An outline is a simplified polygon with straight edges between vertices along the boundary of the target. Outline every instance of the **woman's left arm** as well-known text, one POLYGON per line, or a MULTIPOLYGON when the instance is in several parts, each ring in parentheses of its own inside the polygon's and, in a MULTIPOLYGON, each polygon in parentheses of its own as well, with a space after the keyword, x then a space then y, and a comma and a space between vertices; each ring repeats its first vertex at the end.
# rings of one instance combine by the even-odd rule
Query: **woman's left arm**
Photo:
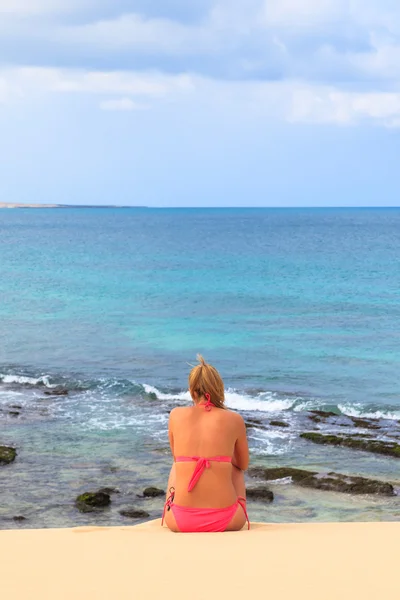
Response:
POLYGON ((173 426, 174 417, 173 419, 173 414, 176 409, 173 409, 170 414, 168 428, 169 441, 172 455, 175 463, 174 445, 173 426))

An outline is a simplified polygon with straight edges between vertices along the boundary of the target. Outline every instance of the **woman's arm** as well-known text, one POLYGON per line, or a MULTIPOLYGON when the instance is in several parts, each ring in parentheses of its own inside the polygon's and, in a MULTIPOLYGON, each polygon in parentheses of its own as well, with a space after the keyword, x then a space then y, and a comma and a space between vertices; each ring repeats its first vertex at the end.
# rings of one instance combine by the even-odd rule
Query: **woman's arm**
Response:
POLYGON ((237 439, 235 444, 233 457, 232 460, 232 464, 236 467, 244 471, 248 469, 249 463, 249 453, 247 437, 245 424, 243 418, 238 414, 234 416, 237 418, 237 439))
POLYGON ((168 428, 168 432, 169 440, 171 451, 174 461, 175 461, 174 446, 173 426, 174 416, 173 414, 176 409, 173 409, 170 414, 168 428))

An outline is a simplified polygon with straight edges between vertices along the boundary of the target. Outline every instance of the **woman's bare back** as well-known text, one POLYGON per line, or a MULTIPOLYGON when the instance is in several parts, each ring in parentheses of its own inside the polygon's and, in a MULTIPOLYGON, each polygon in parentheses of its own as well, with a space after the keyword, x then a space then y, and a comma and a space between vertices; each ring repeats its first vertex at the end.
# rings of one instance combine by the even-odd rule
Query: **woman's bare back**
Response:
POLYGON ((178 408, 173 410, 170 417, 169 430, 170 443, 174 458, 178 456, 210 458, 220 456, 232 457, 232 463, 212 461, 192 491, 188 492, 188 485, 193 473, 196 462, 176 462, 175 502, 182 506, 202 508, 221 508, 231 505, 237 501, 237 493, 233 481, 232 470, 236 467, 245 471, 248 465, 248 450, 245 425, 241 416, 234 412, 214 407, 208 412, 202 404, 198 404, 192 407, 178 408))

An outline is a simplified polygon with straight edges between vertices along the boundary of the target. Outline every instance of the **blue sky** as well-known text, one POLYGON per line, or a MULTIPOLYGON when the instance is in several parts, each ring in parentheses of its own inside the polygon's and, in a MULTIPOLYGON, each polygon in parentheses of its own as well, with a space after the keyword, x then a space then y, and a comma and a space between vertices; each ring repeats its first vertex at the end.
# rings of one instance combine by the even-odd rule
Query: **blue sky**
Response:
POLYGON ((400 2, 391 0, 0 0, 0 202, 43 202, 169 206, 392 206, 400 205, 400 2))

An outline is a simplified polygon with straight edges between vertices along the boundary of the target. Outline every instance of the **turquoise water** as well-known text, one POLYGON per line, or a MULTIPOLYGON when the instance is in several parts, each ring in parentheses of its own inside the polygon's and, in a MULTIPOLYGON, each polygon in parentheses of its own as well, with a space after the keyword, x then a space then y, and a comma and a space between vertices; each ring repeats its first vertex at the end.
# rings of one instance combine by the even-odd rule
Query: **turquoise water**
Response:
MULTIPOLYGON (((249 431, 253 462, 299 466, 374 476, 400 483, 400 468, 396 459, 316 446, 298 439, 299 432, 309 428, 306 410, 317 407, 340 414, 385 419, 386 426, 395 428, 400 416, 398 321, 400 316, 400 209, 42 209, 0 211, 0 408, 0 442, 17 445, 20 456, 14 465, 0 470, 0 480, 7 481, 8 499, 0 510, 6 528, 15 493, 31 524, 43 526, 88 522, 68 505, 75 493, 91 484, 124 486, 118 502, 133 501, 133 488, 145 483, 164 485, 169 465, 166 428, 170 407, 187 400, 186 382, 189 365, 199 351, 218 368, 226 381, 228 406, 261 418, 284 417, 291 426, 286 430, 249 431), (70 395, 56 398, 43 395, 54 385, 63 385, 70 395), (20 406, 20 416, 9 416, 11 406, 20 406)), ((274 520, 363 519, 399 518, 398 498, 388 500, 352 499, 317 492, 305 494, 293 486, 278 487, 279 501, 269 508, 253 506, 254 515, 274 520)), ((118 523, 117 511, 95 517, 102 522, 118 523)))

